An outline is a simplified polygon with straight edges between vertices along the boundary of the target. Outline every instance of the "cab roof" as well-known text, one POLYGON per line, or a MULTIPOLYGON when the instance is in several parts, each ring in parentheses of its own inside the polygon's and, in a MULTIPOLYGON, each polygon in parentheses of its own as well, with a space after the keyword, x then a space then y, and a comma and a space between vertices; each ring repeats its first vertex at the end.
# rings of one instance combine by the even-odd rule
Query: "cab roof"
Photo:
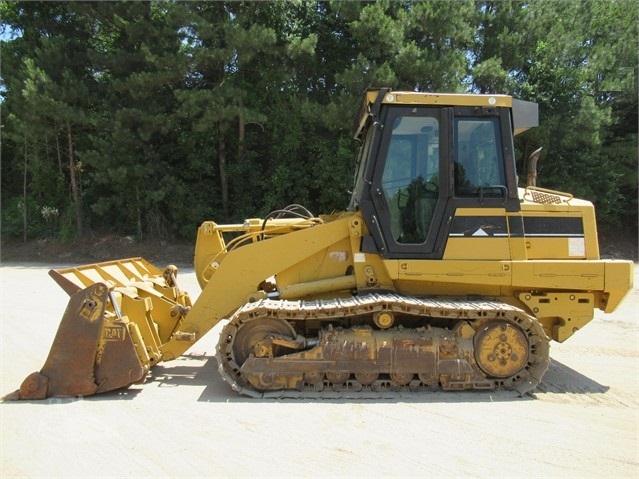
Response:
POLYGON ((516 135, 525 131, 530 128, 538 126, 538 104, 515 99, 508 95, 491 94, 433 93, 402 91, 395 91, 389 88, 367 89, 364 96, 355 127, 355 138, 359 137, 369 117, 376 116, 382 104, 439 106, 501 107, 510 109, 512 113, 514 134, 516 135))

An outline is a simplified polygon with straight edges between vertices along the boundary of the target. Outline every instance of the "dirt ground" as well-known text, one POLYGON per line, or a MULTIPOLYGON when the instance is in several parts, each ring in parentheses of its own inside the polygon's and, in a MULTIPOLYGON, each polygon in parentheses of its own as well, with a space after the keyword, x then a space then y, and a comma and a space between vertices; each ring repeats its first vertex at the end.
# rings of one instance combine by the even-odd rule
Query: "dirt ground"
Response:
POLYGON ((65 265, 92 263, 121 258, 127 258, 140 256, 162 267, 169 263, 189 267, 193 265, 194 244, 190 242, 176 242, 154 241, 137 242, 131 237, 110 235, 108 236, 90 237, 69 243, 56 240, 30 240, 26 244, 16 239, 2 241, 0 248, 0 262, 4 263, 9 262, 55 262, 65 265))
MULTIPOLYGON (((535 393, 522 398, 511 392, 475 392, 397 393, 380 400, 255 400, 238 396, 219 378, 214 352, 220 326, 214 329, 181 358, 156 366, 145 383, 122 391, 86 398, 61 398, 39 401, 0 403, 0 477, 95 477, 219 477, 223 478, 304 477, 639 477, 639 292, 636 287, 613 315, 597 314, 595 319, 567 342, 551 346, 552 365, 535 393)), ((69 265, 69 256, 43 263, 4 261, 0 266, 0 396, 15 390, 26 376, 42 367, 69 297, 46 275, 49 268, 69 265)), ((179 279, 181 287, 197 297, 199 289, 186 251, 179 279)), ((639 267, 635 268, 635 285, 639 285, 639 267)))

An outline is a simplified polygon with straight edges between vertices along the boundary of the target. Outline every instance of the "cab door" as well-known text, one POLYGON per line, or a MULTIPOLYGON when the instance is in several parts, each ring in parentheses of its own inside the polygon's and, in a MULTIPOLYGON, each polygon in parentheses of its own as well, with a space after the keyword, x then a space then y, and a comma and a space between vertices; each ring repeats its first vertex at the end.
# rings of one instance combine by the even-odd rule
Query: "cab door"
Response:
POLYGON ((451 196, 447 202, 445 214, 448 226, 440 231, 438 242, 445 245, 443 259, 482 259, 505 260, 511 257, 509 238, 511 233, 508 213, 521 210, 517 190, 509 109, 492 108, 454 107, 452 121, 452 155, 450 164, 451 196))
POLYGON ((379 223, 383 242, 387 250, 386 255, 391 258, 422 258, 437 257, 436 242, 444 214, 448 194, 446 160, 447 143, 445 109, 403 106, 390 108, 381 122, 384 126, 370 185, 371 196, 375 217, 379 223))

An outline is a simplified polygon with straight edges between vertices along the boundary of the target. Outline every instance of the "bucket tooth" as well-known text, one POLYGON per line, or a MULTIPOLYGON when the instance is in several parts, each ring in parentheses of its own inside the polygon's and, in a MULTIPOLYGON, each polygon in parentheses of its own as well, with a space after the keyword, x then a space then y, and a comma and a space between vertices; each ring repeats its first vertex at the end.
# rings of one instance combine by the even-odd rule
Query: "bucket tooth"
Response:
POLYGON ((124 319, 118 319, 111 321, 106 319, 103 326, 101 339, 96 358, 95 369, 95 381, 98 386, 95 393, 101 393, 125 387, 142 381, 148 371, 148 367, 143 367, 136 351, 135 342, 130 328, 134 328, 136 339, 140 341, 139 333, 133 324, 124 319))

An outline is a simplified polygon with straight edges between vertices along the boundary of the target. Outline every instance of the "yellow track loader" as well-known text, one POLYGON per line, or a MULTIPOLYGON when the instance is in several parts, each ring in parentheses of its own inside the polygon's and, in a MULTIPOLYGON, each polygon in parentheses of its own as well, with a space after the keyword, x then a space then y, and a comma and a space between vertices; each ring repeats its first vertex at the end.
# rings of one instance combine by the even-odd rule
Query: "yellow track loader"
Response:
POLYGON ((612 313, 632 287, 632 262, 600 259, 593 205, 570 194, 536 187, 536 171, 528 171, 528 186, 519 188, 512 137, 538 124, 537 105, 502 95, 438 94, 373 89, 365 92, 353 133, 361 143, 351 202, 344 212, 316 217, 298 204, 240 224, 220 225, 208 220, 199 228, 195 250, 195 271, 202 291, 195 302, 177 286, 175 266, 159 269, 140 257, 51 271, 51 275, 71 297, 49 355, 41 371, 27 377, 13 398, 34 399, 63 395, 90 395, 140 383, 155 364, 179 357, 220 322, 224 321, 216 351, 220 374, 235 392, 253 397, 320 397, 347 394, 375 395, 385 391, 508 389, 524 394, 539 384, 549 365, 549 341, 564 341, 592 320, 595 308, 612 313))

